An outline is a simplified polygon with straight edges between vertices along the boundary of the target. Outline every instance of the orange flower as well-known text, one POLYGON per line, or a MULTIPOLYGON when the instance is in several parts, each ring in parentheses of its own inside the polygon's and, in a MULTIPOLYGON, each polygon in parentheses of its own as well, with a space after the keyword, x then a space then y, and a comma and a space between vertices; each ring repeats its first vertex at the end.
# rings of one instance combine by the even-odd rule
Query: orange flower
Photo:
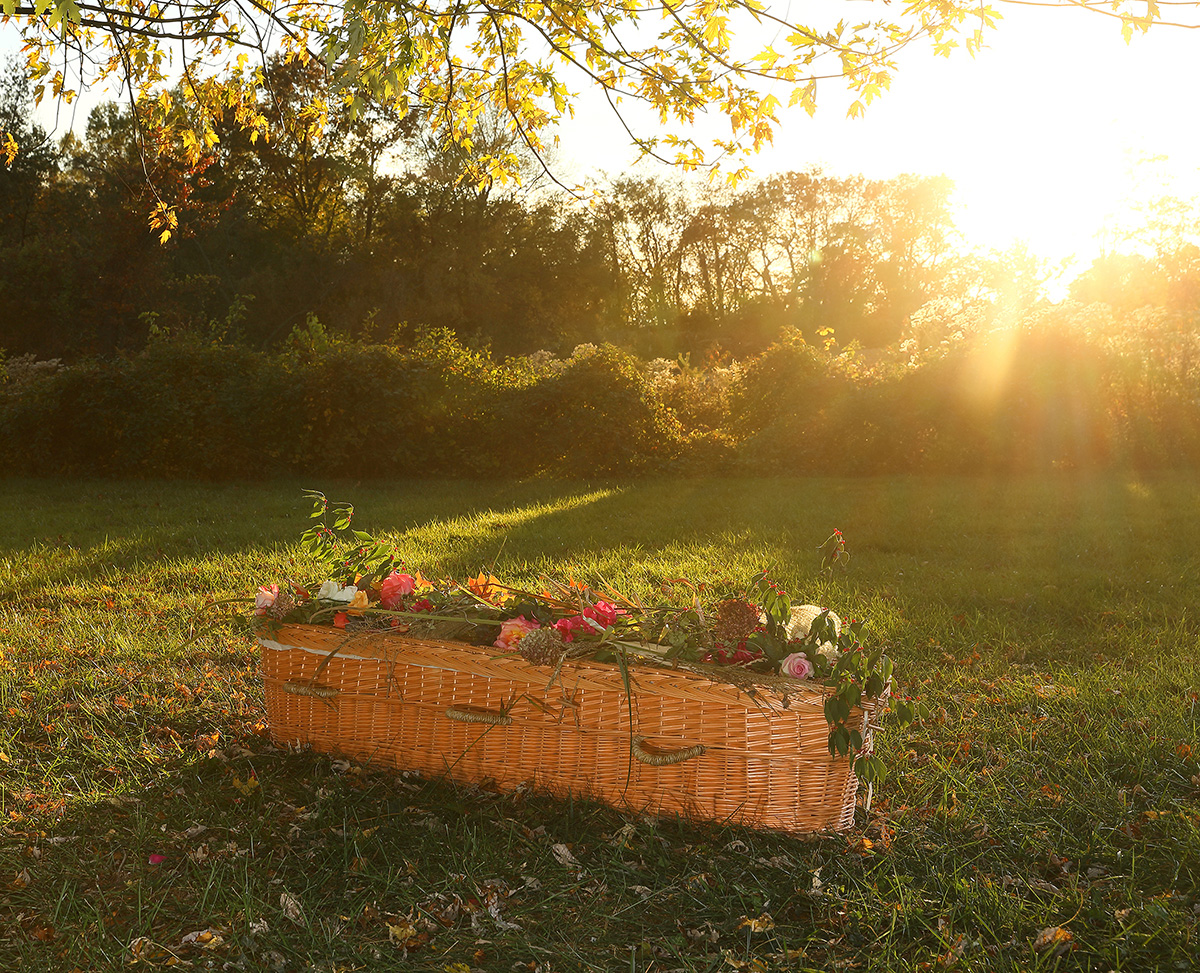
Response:
POLYGON ((501 605, 512 598, 506 587, 493 575, 480 572, 479 576, 467 579, 467 588, 478 597, 494 605, 501 605))

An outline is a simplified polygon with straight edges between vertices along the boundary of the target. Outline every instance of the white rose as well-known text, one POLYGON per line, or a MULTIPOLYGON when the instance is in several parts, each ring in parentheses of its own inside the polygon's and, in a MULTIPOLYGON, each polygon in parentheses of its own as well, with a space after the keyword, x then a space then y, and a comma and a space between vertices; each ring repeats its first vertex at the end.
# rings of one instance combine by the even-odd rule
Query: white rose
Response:
POLYGON ((323 583, 317 593, 317 600, 321 602, 329 602, 348 605, 353 602, 359 591, 355 585, 340 586, 335 582, 330 580, 323 583))
MULTIPOLYGON (((788 640, 797 640, 807 638, 813 623, 826 609, 813 605, 793 606, 785 631, 788 640)), ((826 641, 817 646, 817 652, 829 659, 836 659, 838 652, 835 643, 826 641)), ((832 622, 835 635, 840 635, 842 627, 841 618, 831 610, 828 617, 832 622)))

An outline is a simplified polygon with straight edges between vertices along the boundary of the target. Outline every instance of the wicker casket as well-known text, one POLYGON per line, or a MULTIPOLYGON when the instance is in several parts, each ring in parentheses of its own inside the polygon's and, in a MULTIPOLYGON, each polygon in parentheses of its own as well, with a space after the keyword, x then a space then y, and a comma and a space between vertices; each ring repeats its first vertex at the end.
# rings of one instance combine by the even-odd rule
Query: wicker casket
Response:
MULTIPOLYGON (((777 679, 766 685, 740 687, 691 671, 640 665, 630 670, 632 692, 628 692, 620 666, 592 661, 567 661, 558 672, 495 649, 367 631, 352 634, 330 627, 286 624, 259 634, 270 735, 279 745, 298 744, 384 766, 508 790, 524 784, 559 795, 590 797, 627 811, 733 823, 796 833, 848 828, 853 821, 857 783, 848 759, 829 756, 824 690, 819 683, 777 679)), ((876 703, 864 703, 852 716, 869 745, 876 703)))

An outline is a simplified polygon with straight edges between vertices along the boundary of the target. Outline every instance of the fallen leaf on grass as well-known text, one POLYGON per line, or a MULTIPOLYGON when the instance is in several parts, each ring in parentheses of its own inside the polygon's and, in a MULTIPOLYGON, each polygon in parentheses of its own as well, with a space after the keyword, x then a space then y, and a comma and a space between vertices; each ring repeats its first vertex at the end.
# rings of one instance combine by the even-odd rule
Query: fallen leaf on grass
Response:
POLYGON ((494 895, 487 896, 487 911, 499 930, 504 931, 516 931, 521 929, 520 925, 514 922, 507 921, 501 916, 499 898, 494 895))
POLYGON ((145 963, 152 966, 163 965, 167 966, 192 967, 192 963, 182 959, 176 955, 170 950, 154 942, 149 937, 140 937, 133 940, 130 944, 131 958, 130 965, 145 963))
POLYGON ((241 794, 248 797, 259 787, 259 782, 255 776, 251 774, 244 783, 236 774, 231 779, 232 786, 241 794))
POLYGON ((687 938, 695 943, 707 942, 716 944, 719 940, 720 934, 711 922, 706 921, 700 928, 685 928, 684 932, 687 938))
POLYGON ((417 935, 418 931, 409 921, 401 919, 396 923, 386 922, 389 942, 398 943, 402 945, 406 943, 417 935))
POLYGON ((1068 930, 1058 926, 1043 928, 1037 935, 1033 943, 1033 947, 1036 952, 1045 953, 1055 957, 1064 955, 1071 947, 1073 936, 1068 930))
POLYGON ((189 933, 183 936, 181 941, 182 945, 194 945, 202 949, 214 950, 224 945, 224 938, 218 931, 210 927, 206 929, 189 933))
POLYGON ((747 960, 740 959, 729 950, 723 950, 723 956, 726 964, 736 970, 741 970, 750 971, 750 973, 766 973, 767 967, 759 958, 752 957, 747 960))
POLYGON ((739 928, 747 928, 754 933, 769 931, 775 928, 775 923, 772 917, 767 913, 765 913, 756 918, 750 918, 743 916, 739 928))
POLYGON ((304 925, 304 916, 303 909, 299 901, 287 891, 281 893, 280 898, 280 905, 285 915, 289 920, 298 925, 304 925))
POLYGON ((573 855, 569 848, 564 843, 557 843, 552 845, 552 852, 556 860, 561 864, 568 867, 577 868, 582 868, 581 864, 573 855))
POLYGON ((946 953, 940 954, 937 958, 938 965, 944 969, 949 969, 956 965, 963 955, 966 949, 967 943, 964 935, 960 933, 950 945, 946 953))

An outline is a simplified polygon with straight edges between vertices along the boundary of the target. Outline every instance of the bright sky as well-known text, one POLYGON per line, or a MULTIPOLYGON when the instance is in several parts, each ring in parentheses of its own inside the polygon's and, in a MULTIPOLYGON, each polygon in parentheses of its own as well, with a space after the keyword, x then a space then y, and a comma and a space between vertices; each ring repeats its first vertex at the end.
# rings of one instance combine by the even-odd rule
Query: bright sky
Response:
MULTIPOLYGON (((1200 135, 1190 105, 1200 79, 1200 39, 1193 31, 1159 27, 1125 45, 1116 20, 1080 11, 1000 6, 1006 18, 975 60, 960 51, 948 59, 934 57, 925 47, 906 52, 889 90, 858 119, 845 119, 848 100, 831 82, 823 91, 815 118, 798 109, 786 114, 775 146, 750 162, 756 173, 821 166, 831 173, 887 178, 902 173, 947 174, 958 184, 959 228, 977 244, 1002 249, 1023 238, 1035 253, 1053 260, 1096 252, 1095 236, 1107 218, 1127 205, 1133 164, 1144 156, 1167 156, 1153 170, 1171 175, 1174 191, 1200 196, 1200 135)), ((584 112, 562 137, 562 156, 613 172, 622 171, 634 156, 618 128, 598 105, 584 112)))

